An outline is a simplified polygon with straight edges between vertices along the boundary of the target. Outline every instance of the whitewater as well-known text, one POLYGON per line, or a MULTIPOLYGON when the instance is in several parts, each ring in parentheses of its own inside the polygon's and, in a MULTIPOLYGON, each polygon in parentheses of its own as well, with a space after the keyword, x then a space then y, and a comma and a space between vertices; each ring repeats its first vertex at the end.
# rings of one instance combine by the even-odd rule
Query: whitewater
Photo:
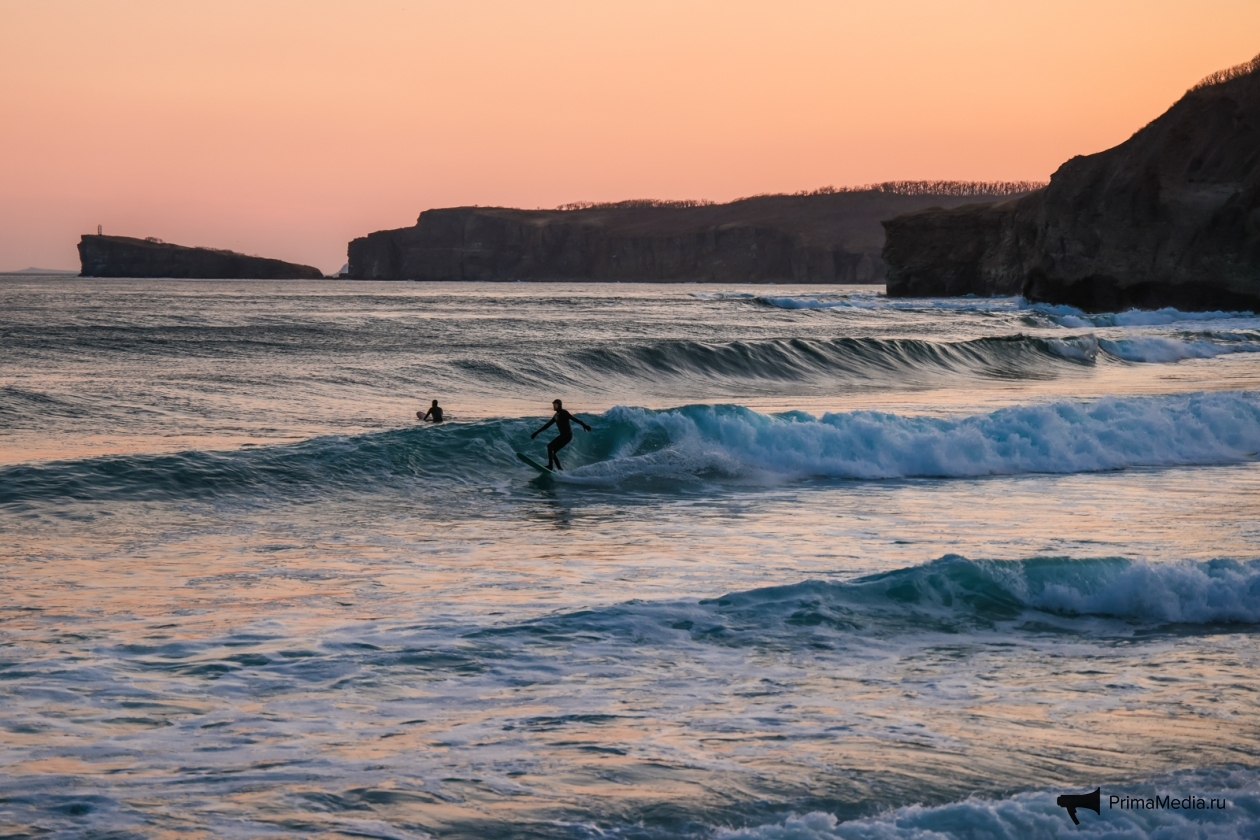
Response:
POLYGON ((892 300, 873 287, 92 280, 0 277, 0 569, 8 596, 0 615, 0 832, 7 836, 674 838, 1255 837, 1260 831, 1260 352, 1260 316, 1249 312, 1087 312, 1011 299, 892 300), (565 473, 540 477, 514 454, 545 455, 537 430, 555 397, 594 428, 565 449, 565 473), (1107 795, 1223 797, 1221 811, 1125 810, 1107 806, 1107 795), (1100 787, 1104 806, 1074 826, 1055 798, 1100 787), (414 412, 439 399, 449 422, 418 424, 414 412))

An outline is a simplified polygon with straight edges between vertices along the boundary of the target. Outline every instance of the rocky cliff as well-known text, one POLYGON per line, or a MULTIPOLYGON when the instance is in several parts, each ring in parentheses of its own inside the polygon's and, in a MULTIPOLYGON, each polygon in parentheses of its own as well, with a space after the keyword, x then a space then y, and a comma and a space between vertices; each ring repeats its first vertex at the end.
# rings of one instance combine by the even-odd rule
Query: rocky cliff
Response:
POLYGON ((1032 300, 1068 304, 1093 311, 1172 306, 1184 309, 1260 309, 1260 59, 1210 77, 1123 144, 1098 154, 1073 158, 1060 167, 1046 187, 1011 201, 919 212, 885 221, 887 237, 883 255, 888 265, 888 292, 890 296, 981 295, 1021 294, 1032 300))
POLYGON ((215 279, 318 279, 324 276, 318 268, 211 248, 178 246, 151 239, 98 235, 82 235, 78 248, 82 267, 80 277, 149 277, 215 279))
POLYGON ((349 276, 358 279, 474 280, 718 281, 722 282, 881 283, 884 279, 882 219, 934 205, 952 206, 976 201, 975 193, 1028 189, 1019 185, 943 185, 937 194, 918 187, 883 185, 859 191, 821 191, 812 194, 759 196, 724 204, 634 201, 554 210, 464 207, 424 211, 414 227, 376 232, 349 243, 349 276))

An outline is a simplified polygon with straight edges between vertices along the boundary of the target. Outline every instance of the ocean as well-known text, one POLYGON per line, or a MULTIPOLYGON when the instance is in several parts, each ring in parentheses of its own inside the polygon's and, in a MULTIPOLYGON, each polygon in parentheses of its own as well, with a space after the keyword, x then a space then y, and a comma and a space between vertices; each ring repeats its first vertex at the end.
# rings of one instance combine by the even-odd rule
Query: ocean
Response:
POLYGON ((96 280, 0 278, 0 571, 6 592, 0 619, 0 829, 6 837, 741 838, 1255 837, 1260 835, 1260 320, 1254 313, 1151 311, 1093 314, 1010 299, 888 300, 877 287, 96 280), (531 441, 555 398, 593 427, 563 451, 565 472, 543 477, 515 457, 518 450, 542 461, 552 429, 531 441), (1074 825, 1055 798, 1098 788, 1102 805, 1074 825), (1222 808, 1157 806, 1161 795, 1220 800, 1222 808), (447 414, 440 426, 414 418, 436 398, 447 414), (1110 796, 1155 800, 1157 807, 1117 807, 1110 796))

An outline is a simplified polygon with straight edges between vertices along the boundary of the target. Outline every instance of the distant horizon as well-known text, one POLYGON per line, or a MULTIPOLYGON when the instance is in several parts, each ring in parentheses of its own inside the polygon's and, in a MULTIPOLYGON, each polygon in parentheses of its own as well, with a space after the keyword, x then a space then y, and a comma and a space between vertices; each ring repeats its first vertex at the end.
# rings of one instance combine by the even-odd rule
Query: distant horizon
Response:
POLYGON ((752 2, 646 2, 625 6, 571 2, 472 4, 413 2, 398 8, 320 0, 190 7, 141 0, 119 9, 70 0, 59 4, 13 3, 0 7, 0 69, 7 81, 0 102, 12 126, 40 126, 10 133, 0 175, 0 265, 74 267, 77 236, 96 229, 226 249, 337 270, 353 237, 410 224, 425 209, 456 206, 550 207, 640 198, 712 200, 896 180, 1043 181, 1068 158, 1116 146, 1164 111, 1196 82, 1260 52, 1260 5, 1240 0, 1217 0, 1192 7, 1172 2, 1061 3, 1013 7, 983 0, 941 6, 927 2, 793 2, 770 9, 752 2))

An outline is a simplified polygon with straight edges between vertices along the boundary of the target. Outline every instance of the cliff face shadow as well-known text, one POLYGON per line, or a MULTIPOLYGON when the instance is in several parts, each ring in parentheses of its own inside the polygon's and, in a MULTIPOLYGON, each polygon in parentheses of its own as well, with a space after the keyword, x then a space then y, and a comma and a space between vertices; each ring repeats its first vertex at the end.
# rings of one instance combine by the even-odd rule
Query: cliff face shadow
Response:
POLYGON ((883 250, 890 296, 1022 295, 1030 300, 1067 305, 1094 312, 1170 307, 1186 310, 1260 310, 1260 109, 1260 55, 1253 61, 1208 77, 1162 115, 1119 146, 1097 154, 1072 158, 1055 171, 1048 186, 1013 200, 965 207, 931 209, 886 220, 887 240, 883 250))
POLYGON ((878 284, 885 280, 881 220, 930 206, 952 207, 1025 192, 1039 185, 1030 183, 894 182, 849 190, 822 189, 808 194, 755 196, 723 204, 700 202, 627 201, 608 204, 576 204, 553 210, 464 207, 424 211, 414 227, 376 232, 349 243, 349 276, 358 279, 461 281, 561 280, 754 283, 767 282, 878 284))

